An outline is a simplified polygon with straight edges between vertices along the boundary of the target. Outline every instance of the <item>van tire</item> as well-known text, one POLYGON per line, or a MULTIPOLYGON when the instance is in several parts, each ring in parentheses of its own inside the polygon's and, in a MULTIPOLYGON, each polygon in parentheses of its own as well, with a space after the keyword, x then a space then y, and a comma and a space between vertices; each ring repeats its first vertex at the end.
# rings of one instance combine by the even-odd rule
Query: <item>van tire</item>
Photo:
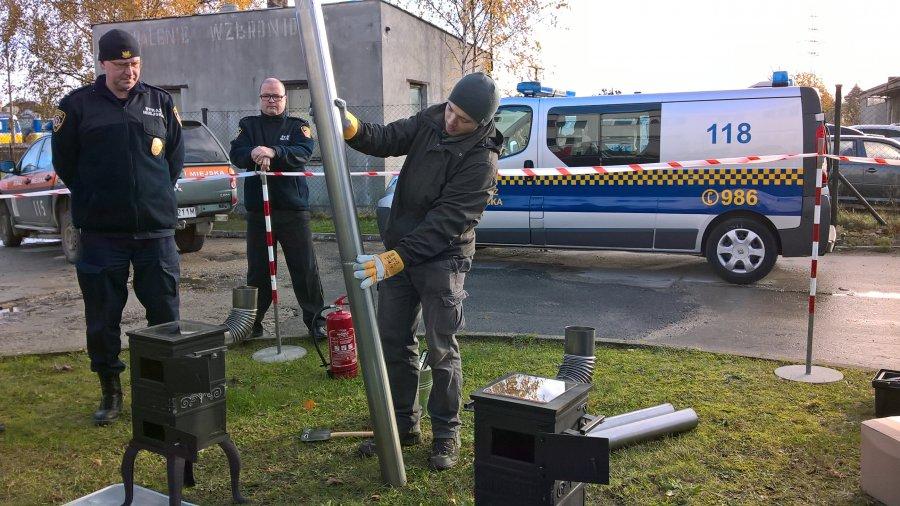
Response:
POLYGON ((21 245, 24 236, 17 234, 13 225, 6 203, 0 201, 0 239, 5 247, 17 247, 21 245))
POLYGON ((748 217, 738 217, 728 219, 717 225, 708 236, 705 249, 707 259, 718 276, 731 283, 740 284, 748 284, 756 282, 766 276, 773 268, 778 256, 777 243, 774 235, 768 226, 756 219, 748 217))
POLYGON ((68 202, 60 202, 57 213, 62 251, 67 261, 72 264, 76 263, 80 256, 80 232, 74 227, 70 207, 68 202))
POLYGON ((205 241, 205 235, 197 234, 197 229, 196 224, 189 224, 183 229, 175 231, 175 240, 179 253, 189 253, 196 252, 202 249, 205 241))

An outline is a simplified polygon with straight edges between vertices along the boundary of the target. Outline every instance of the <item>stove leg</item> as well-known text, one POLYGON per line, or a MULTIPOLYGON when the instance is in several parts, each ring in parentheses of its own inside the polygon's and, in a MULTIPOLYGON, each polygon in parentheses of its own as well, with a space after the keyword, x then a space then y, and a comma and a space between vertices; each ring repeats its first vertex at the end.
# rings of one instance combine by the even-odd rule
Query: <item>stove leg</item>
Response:
POLYGON ((241 464, 239 453, 236 447, 230 437, 228 437, 218 444, 225 453, 228 460, 230 473, 233 502, 237 504, 242 504, 250 502, 242 496, 240 491, 239 480, 241 464))
POLYGON ((180 506, 182 498, 182 489, 184 481, 185 459, 171 454, 167 456, 167 475, 169 502, 169 506, 180 506))
POLYGON ((134 486, 133 479, 135 458, 140 449, 132 443, 129 444, 124 453, 121 468, 121 474, 123 479, 123 483, 125 495, 125 499, 122 506, 130 506, 133 500, 134 486))
POLYGON ((192 487, 196 485, 196 483, 193 471, 193 463, 189 460, 185 460, 184 477, 184 487, 192 487))

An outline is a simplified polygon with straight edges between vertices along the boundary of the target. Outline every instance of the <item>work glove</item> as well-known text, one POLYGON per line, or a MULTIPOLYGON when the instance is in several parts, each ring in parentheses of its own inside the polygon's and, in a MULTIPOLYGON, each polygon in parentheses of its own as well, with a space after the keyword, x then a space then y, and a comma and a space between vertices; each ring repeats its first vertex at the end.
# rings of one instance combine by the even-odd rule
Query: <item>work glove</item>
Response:
POLYGON ((343 99, 337 98, 334 101, 335 106, 339 109, 341 122, 342 122, 343 134, 345 140, 351 140, 356 134, 359 127, 359 122, 357 118, 347 110, 346 102, 343 99))
POLYGON ((399 254, 394 250, 390 250, 377 255, 358 255, 356 261, 353 265, 354 273, 354 278, 362 280, 359 287, 366 289, 374 285, 378 282, 395 275, 404 269, 405 266, 399 254))

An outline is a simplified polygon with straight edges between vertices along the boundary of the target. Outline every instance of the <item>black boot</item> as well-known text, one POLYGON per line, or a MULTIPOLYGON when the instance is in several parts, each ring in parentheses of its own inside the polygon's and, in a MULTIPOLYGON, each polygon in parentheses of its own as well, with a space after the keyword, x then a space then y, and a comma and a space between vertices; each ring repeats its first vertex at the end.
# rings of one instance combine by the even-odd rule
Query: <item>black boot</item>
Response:
POLYGON ((99 374, 102 394, 99 408, 93 415, 93 420, 95 425, 102 426, 110 424, 118 418, 123 404, 123 394, 120 380, 119 373, 114 373, 110 374, 99 374))

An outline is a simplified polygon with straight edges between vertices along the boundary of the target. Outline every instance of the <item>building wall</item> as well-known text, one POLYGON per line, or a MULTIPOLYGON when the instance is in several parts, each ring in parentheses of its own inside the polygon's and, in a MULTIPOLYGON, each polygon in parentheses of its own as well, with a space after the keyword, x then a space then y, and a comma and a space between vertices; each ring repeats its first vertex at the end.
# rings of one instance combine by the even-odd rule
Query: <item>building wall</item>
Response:
MULTIPOLYGON (((206 108, 212 111, 257 109, 259 83, 268 76, 275 76, 283 81, 306 82, 307 78, 298 29, 293 8, 282 8, 94 25, 94 50, 96 55, 98 39, 110 29, 119 28, 134 34, 142 44, 143 80, 157 86, 182 88, 182 108, 186 113, 206 108)), ((381 47, 379 1, 371 0, 324 5, 324 12, 338 93, 351 104, 378 105, 382 103, 381 47)))

